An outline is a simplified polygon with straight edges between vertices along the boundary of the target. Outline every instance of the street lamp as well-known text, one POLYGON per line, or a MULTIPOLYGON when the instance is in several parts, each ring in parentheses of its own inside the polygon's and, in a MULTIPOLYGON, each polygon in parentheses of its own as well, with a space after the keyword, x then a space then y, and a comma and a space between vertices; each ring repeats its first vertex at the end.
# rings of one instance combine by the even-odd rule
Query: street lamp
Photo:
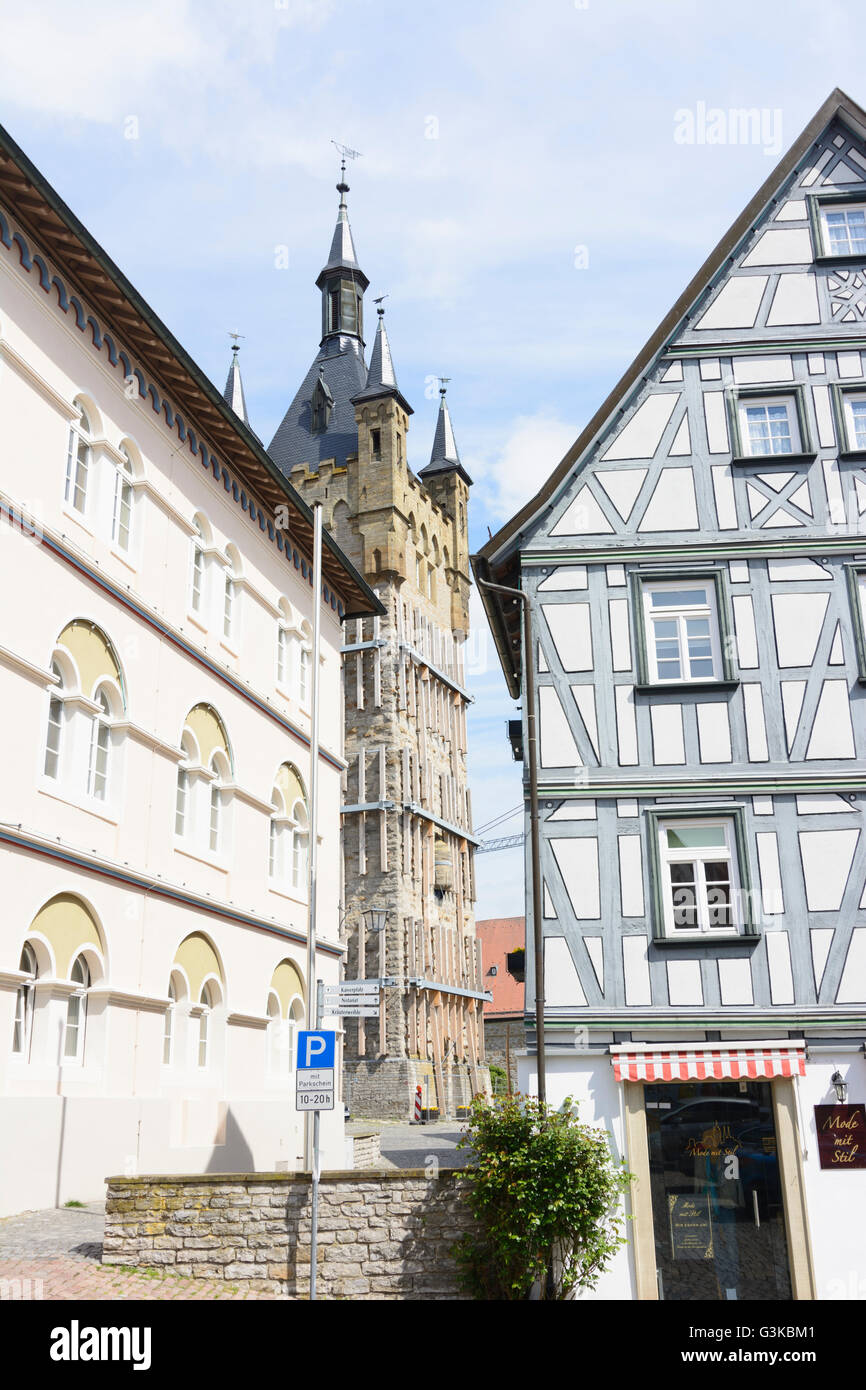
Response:
POLYGON ((377 933, 384 930, 387 920, 387 913, 384 909, 372 908, 362 913, 364 920, 365 926, 368 933, 377 933))
POLYGON ((842 1076, 839 1070, 835 1070, 831 1079, 831 1083, 836 1091, 837 1102, 844 1105, 847 1097, 848 1085, 842 1076))

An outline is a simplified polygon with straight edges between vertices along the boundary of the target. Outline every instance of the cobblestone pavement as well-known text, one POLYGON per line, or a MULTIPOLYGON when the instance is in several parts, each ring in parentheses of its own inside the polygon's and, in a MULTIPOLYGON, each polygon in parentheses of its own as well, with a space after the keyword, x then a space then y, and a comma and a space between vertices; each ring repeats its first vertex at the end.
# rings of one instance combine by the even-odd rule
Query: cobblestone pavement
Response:
POLYGON ((214 1280, 181 1278, 158 1270, 135 1270, 101 1264, 104 1211, 104 1203, 90 1203, 83 1207, 43 1210, 0 1219, 0 1300, 103 1300, 272 1299, 278 1296, 214 1280))

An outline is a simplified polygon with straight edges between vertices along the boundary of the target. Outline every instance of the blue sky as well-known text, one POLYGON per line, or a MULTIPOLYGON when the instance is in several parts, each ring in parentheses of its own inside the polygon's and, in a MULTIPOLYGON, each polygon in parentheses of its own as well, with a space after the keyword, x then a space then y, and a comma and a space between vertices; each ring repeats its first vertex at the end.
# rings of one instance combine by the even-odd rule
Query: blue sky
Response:
MULTIPOLYGON (((414 408, 408 456, 417 469, 428 460, 435 419, 434 374, 450 375, 449 401, 463 460, 474 480, 470 535, 476 547, 536 491, 713 246, 836 84, 866 105, 862 58, 862 5, 829 0, 729 0, 723 11, 698 0, 553 0, 418 4, 368 0, 267 0, 241 5, 220 0, 154 0, 139 9, 85 0, 74 5, 0 0, 0 120, 196 359, 221 387, 230 361, 228 331, 240 331, 246 396, 254 428, 267 443, 317 349, 320 313, 314 279, 325 259, 336 211, 334 138, 363 152, 351 171, 350 216, 360 261, 372 283, 367 297, 388 292, 388 325, 400 386, 414 408), (684 111, 696 112, 705 108, 761 108, 772 140, 690 145, 674 138, 684 111)), ((521 802, 520 768, 511 762, 503 725, 513 711, 473 595, 471 770, 475 823, 480 825, 521 802)), ((478 917, 522 914, 523 855, 511 850, 478 858, 478 917)), ((495 833, 519 830, 519 816, 495 833)))

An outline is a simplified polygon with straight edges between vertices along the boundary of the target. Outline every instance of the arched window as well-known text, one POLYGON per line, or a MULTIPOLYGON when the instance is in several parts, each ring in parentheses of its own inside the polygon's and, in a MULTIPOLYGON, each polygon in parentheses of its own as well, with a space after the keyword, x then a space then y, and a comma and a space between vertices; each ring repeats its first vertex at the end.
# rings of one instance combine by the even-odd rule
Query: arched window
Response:
POLYGON ((267 1070, 269 1074, 276 1076, 283 1074, 284 1070, 285 1034, 284 1021, 281 1015, 281 1007, 279 998, 275 991, 271 990, 268 995, 267 1012, 269 1020, 267 1030, 267 1070))
POLYGON ((69 977, 76 988, 68 997, 63 1054, 66 1061, 82 1061, 84 1056, 85 1040, 87 991, 91 982, 90 972, 85 956, 79 955, 74 961, 69 977))
POLYGON ((292 886, 298 893, 302 892, 306 884, 308 859, 308 820, 306 806, 303 802, 297 801, 292 809, 292 886))
POLYGON ((121 550, 130 551, 133 502, 133 471, 132 462, 127 449, 122 443, 119 448, 125 462, 117 465, 116 470, 112 525, 112 540, 121 550))
POLYGON ((226 552, 228 563, 225 571, 224 582, 223 613, 223 637, 228 643, 237 637, 238 603, 237 582, 240 575, 240 557, 234 545, 228 545, 226 552))
POLYGON ((304 785, 296 768, 285 762, 279 769, 271 800, 274 809, 271 817, 269 835, 269 873, 273 888, 293 896, 303 896, 306 889, 308 853, 308 815, 304 785))
POLYGON ((87 488, 91 459, 91 425, 83 407, 78 406, 78 419, 71 425, 68 446, 64 497, 66 502, 83 514, 86 509, 87 488))
POLYGON ((212 853, 217 854, 223 847, 224 832, 223 815, 223 786, 229 779, 229 771, 225 755, 220 752, 214 752, 210 762, 210 768, 214 778, 210 787, 209 837, 209 847, 212 853))
POLYGON ((59 683, 52 691, 49 702, 48 721, 44 765, 44 775, 53 779, 59 779, 61 770, 60 764, 63 739, 64 706, 62 695, 64 688, 64 682, 62 670, 56 662, 52 662, 51 671, 59 683))
POLYGON ((206 981, 202 987, 200 998, 200 1005, 197 1062, 198 1068, 207 1069, 211 1060, 213 1017, 213 1011, 220 1001, 219 991, 214 981, 206 981))
POLYGON ((182 758, 178 766, 175 808, 175 835, 196 852, 216 854, 225 852, 227 844, 227 790, 233 780, 231 752, 223 722, 210 704, 201 704, 194 707, 187 716, 181 740, 182 758))
POLYGON ((107 803, 112 799, 113 776, 111 768, 123 745, 114 726, 122 719, 126 704, 125 683, 114 648, 104 632, 89 619, 77 618, 66 625, 56 640, 51 669, 57 681, 49 690, 43 766, 44 776, 61 785, 75 798, 87 797, 107 803))
POLYGON ((163 1041, 163 1065, 171 1066, 174 1055, 174 1039, 176 1015, 177 992, 174 975, 172 976, 169 983, 168 995, 170 1002, 169 1006, 166 1010, 165 1017, 163 1041))
POLYGON ((310 697, 310 680, 312 657, 312 633, 309 624, 305 621, 302 625, 298 667, 298 695, 301 705, 305 705, 310 697))
POLYGON ((38 972, 36 956, 30 944, 24 944, 19 964, 19 971, 27 973, 30 978, 18 986, 16 997, 12 1051, 14 1055, 21 1057, 25 1061, 29 1059, 34 1003, 34 987, 38 972))
POLYGON ((195 613, 202 613, 204 606, 205 539, 204 530, 201 522, 197 516, 194 520, 195 534, 192 539, 191 561, 190 596, 191 610, 195 613))
POLYGON ((92 717, 88 772, 88 794, 103 801, 107 799, 111 742, 111 706, 105 689, 100 689, 96 696, 96 701, 100 711, 92 717))
POLYGON ((276 672, 277 683, 285 689, 290 689, 293 677, 292 645, 293 641, 292 631, 293 623, 291 611, 286 599, 281 599, 277 631, 276 672))

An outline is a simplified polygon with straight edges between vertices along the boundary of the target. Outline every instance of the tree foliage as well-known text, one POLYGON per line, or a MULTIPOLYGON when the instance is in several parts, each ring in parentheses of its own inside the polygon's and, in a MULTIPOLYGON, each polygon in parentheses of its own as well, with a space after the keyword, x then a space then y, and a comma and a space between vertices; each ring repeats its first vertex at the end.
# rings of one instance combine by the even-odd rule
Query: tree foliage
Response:
POLYGON ((562 1298, 579 1289, 593 1289, 616 1250, 624 1243, 621 1195, 628 1189, 632 1174, 613 1155, 606 1132, 578 1122, 577 1105, 569 1098, 557 1111, 532 1097, 519 1094, 473 1099, 468 1127, 459 1145, 472 1150, 472 1160, 464 1170, 468 1183, 467 1201, 476 1219, 475 1228, 453 1247, 465 1289, 474 1297, 487 1300, 526 1299, 536 1283, 542 1297, 562 1298))

